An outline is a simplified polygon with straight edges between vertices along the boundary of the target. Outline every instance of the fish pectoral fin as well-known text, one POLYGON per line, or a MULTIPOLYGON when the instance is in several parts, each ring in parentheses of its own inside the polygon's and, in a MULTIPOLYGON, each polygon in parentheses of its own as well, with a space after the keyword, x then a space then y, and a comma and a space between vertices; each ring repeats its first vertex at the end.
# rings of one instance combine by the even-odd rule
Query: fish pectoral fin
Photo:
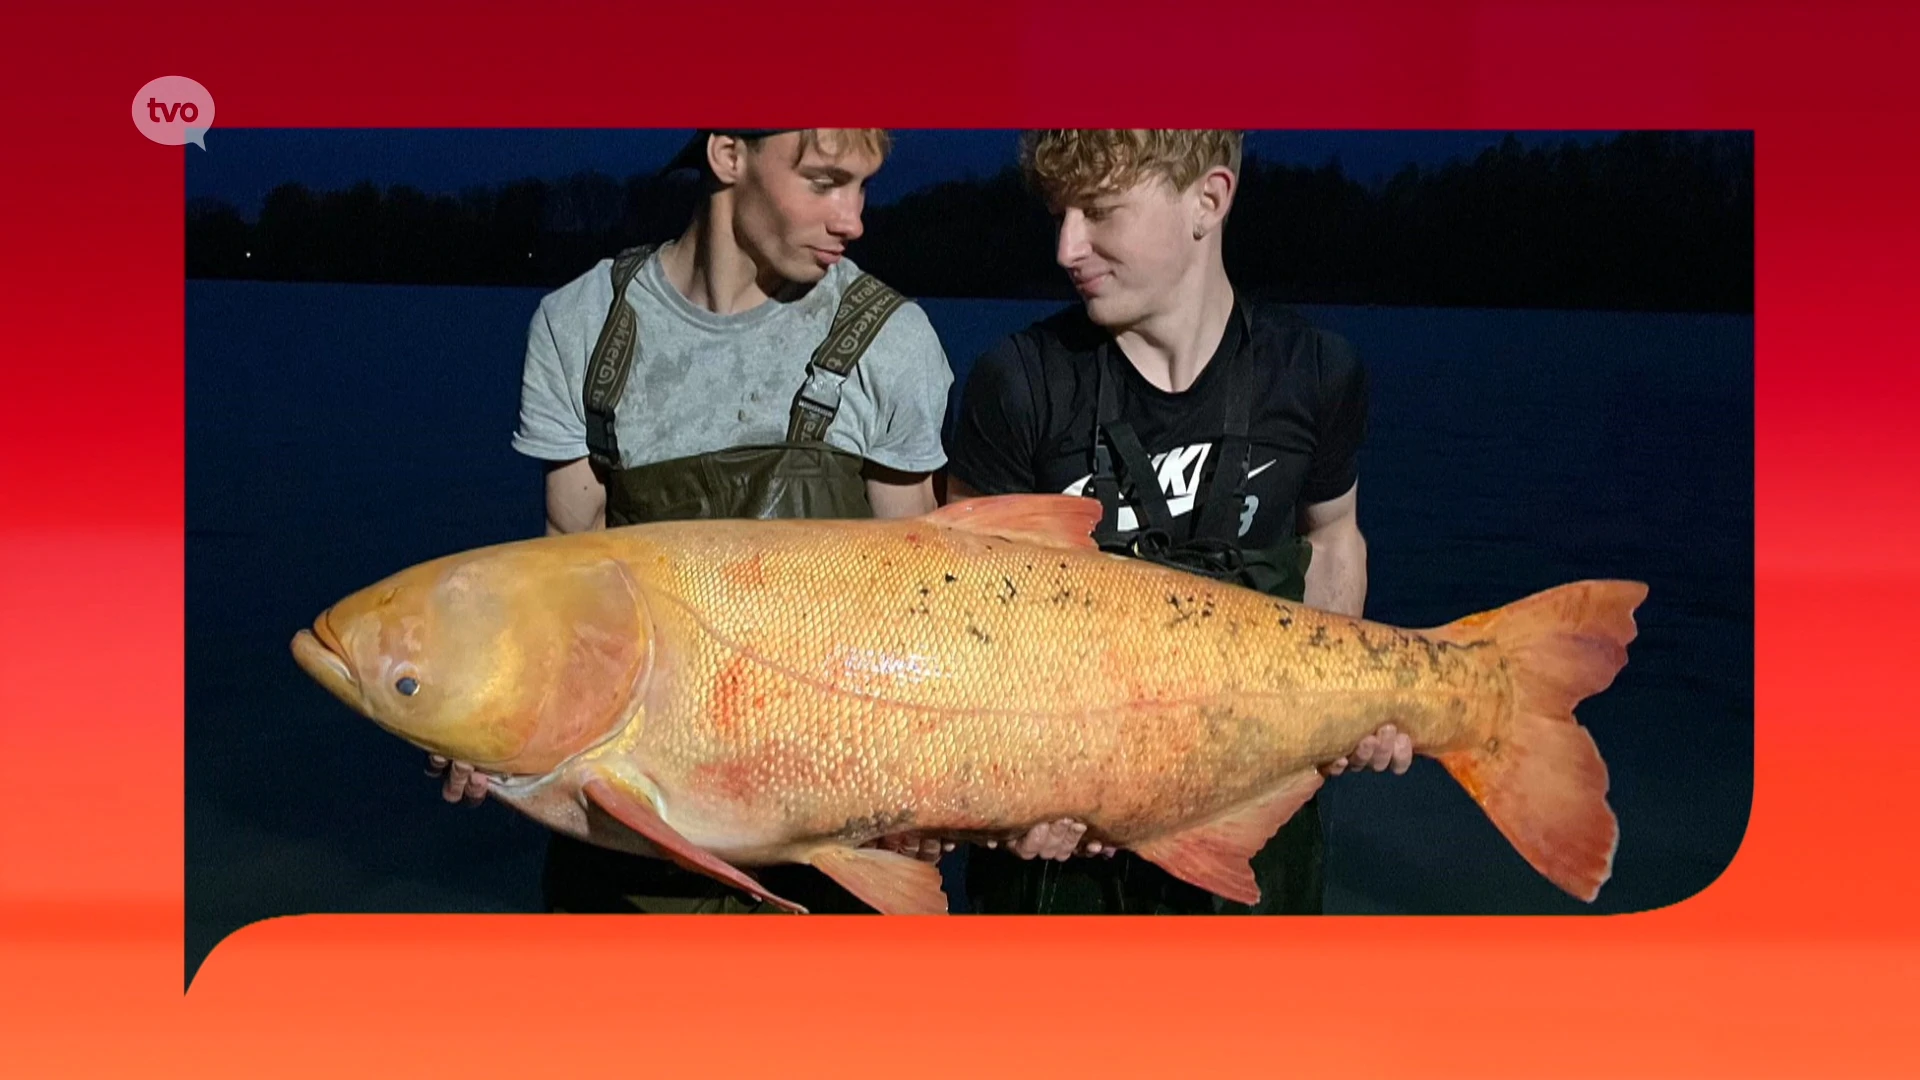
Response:
POLYGON ((648 800, 629 794, 616 783, 602 776, 587 779, 582 789, 587 798, 625 825, 655 845, 675 863, 690 871, 703 874, 765 899, 783 909, 797 914, 807 914, 805 908, 772 893, 746 873, 694 844, 664 821, 648 800))
POLYGON ((1025 494, 979 497, 953 502, 924 516, 924 520, 948 528, 981 535, 1051 547, 1093 549, 1097 547, 1091 535, 1104 511, 1099 501, 1078 496, 1025 494))
POLYGON ((1261 896, 1249 860, 1318 790, 1324 780, 1317 769, 1309 769, 1289 777, 1271 793, 1197 826, 1133 845, 1132 851, 1177 877, 1228 899, 1252 906, 1261 896))
POLYGON ((857 897, 883 914, 949 914, 949 907, 938 865, 879 848, 848 848, 835 846, 821 849, 808 859, 811 864, 857 897))

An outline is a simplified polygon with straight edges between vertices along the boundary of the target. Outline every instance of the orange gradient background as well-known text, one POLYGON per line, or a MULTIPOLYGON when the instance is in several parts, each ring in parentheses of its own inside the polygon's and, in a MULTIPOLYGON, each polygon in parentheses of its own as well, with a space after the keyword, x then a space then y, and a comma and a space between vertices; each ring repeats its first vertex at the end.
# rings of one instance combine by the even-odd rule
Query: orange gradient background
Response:
POLYGON ((296 9, 213 4, 53 6, 0 16, 13 122, 0 206, 5 311, 0 531, 0 1074, 19 1076, 577 1075, 601 1065, 624 1075, 1387 1074, 1438 1076, 1912 1075, 1920 1071, 1907 1013, 1916 987, 1914 615, 1920 604, 1915 338, 1914 105, 1920 18, 1892 4, 1315 4, 1293 13, 1262 5, 726 5, 717 32, 686 3, 669 11, 551 1, 530 5, 355 3, 296 9), (1251 920, 942 920, 303 916, 256 923, 225 940, 185 988, 182 903, 183 154, 145 141, 127 119, 130 94, 168 73, 199 79, 220 105, 208 152, 231 127, 507 127, 876 124, 896 127, 1139 126, 1753 129, 1756 133, 1756 796, 1744 848, 1714 887, 1670 909, 1609 918, 1340 918, 1251 920))

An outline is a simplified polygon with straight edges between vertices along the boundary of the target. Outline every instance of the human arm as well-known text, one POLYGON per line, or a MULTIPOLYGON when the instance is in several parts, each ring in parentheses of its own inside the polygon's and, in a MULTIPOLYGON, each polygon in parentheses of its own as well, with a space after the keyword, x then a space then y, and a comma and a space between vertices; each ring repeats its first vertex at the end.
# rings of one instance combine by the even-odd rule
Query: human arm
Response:
POLYGON ((953 375, 938 337, 919 305, 907 302, 893 314, 843 388, 839 419, 829 431, 828 441, 863 458, 861 474, 869 506, 875 518, 896 519, 920 516, 937 508, 933 474, 947 463, 941 431, 953 375))
POLYGON ((1298 515, 1298 533, 1311 545, 1312 555, 1306 576, 1303 601, 1307 606, 1354 617, 1362 616, 1367 587, 1367 552, 1365 539, 1358 526, 1357 481, 1343 494, 1330 500, 1303 506, 1298 515))
POLYGON ((1318 384, 1314 414, 1315 447, 1296 501, 1295 524, 1297 533, 1312 546, 1302 602, 1312 607, 1354 617, 1362 615, 1367 587, 1366 545, 1357 520, 1359 456, 1366 432, 1368 404, 1367 372, 1351 345, 1338 335, 1322 334, 1315 357, 1318 384))
POLYGON ((550 536, 605 529, 606 487, 586 457, 569 462, 549 464, 545 479, 546 533, 550 536))
POLYGON ((937 506, 931 473, 912 473, 891 469, 870 461, 863 468, 863 477, 869 502, 875 518, 894 519, 919 516, 933 511, 937 506))

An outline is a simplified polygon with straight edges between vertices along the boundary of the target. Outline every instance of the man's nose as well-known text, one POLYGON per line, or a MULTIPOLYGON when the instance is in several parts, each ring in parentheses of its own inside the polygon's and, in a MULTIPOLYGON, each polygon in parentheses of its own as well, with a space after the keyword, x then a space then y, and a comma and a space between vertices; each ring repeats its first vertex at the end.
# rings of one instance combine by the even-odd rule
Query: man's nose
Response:
POLYGON ((846 242, 857 240, 864 232, 862 214, 864 199, 857 196, 852 198, 838 202, 835 213, 828 223, 829 233, 846 242))
POLYGON ((1087 253, 1084 218, 1077 210, 1069 209, 1063 214, 1057 227, 1056 260, 1061 267, 1070 267, 1084 257, 1087 253))

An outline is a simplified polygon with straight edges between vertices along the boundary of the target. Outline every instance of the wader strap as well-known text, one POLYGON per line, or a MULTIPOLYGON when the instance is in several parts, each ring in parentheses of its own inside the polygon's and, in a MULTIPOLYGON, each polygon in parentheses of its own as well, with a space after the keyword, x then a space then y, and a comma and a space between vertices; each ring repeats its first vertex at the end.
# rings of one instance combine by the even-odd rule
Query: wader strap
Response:
POLYGON ((604 471, 618 470, 621 460, 615 434, 614 413, 623 392, 637 348, 637 316, 624 299, 625 291, 641 266, 657 245, 648 244, 628 249, 616 257, 611 271, 614 293, 608 317, 603 326, 590 358, 585 379, 584 398, 586 418, 586 440, 592 462, 604 471))
POLYGON ((1121 420, 1116 391, 1108 371, 1110 346, 1103 346, 1097 354, 1096 373, 1098 416, 1095 447, 1096 461, 1095 490, 1102 503, 1103 515, 1095 536, 1097 544, 1118 539, 1118 484, 1112 468, 1112 456, 1116 454, 1131 486, 1136 514, 1141 520, 1141 528, 1167 533, 1172 527, 1172 515, 1148 456, 1131 425, 1121 420))
POLYGON ((1118 416, 1117 401, 1106 370, 1107 356, 1103 346, 1095 355, 1096 405, 1093 439, 1093 470, 1088 489, 1102 506, 1102 515, 1093 531, 1093 538, 1098 546, 1105 548, 1120 543, 1117 525, 1119 503, 1117 478, 1114 467, 1113 454, 1106 437, 1106 424, 1118 416))
MULTIPOLYGON (((1114 346, 1109 339, 1095 354, 1097 408, 1094 444, 1094 469, 1090 486, 1103 507, 1103 516, 1093 535, 1097 544, 1123 546, 1118 530, 1119 486, 1113 459, 1116 454, 1131 486, 1140 533, 1160 532, 1163 543, 1172 540, 1172 514, 1146 451, 1130 425, 1121 419, 1117 395, 1109 370, 1114 346)), ((1237 300, 1234 307, 1242 337, 1227 357, 1227 398, 1219 456, 1191 535, 1194 540, 1214 539, 1230 543, 1237 540, 1250 466, 1249 428, 1252 381, 1249 369, 1252 340, 1251 318, 1237 300), (1231 483, 1231 493, 1222 498, 1222 487, 1231 483)))
POLYGON ((1106 548, 1119 542, 1117 526, 1118 504, 1117 479, 1114 473, 1111 449, 1097 435, 1094 450, 1095 464, 1093 477, 1089 485, 1092 494, 1102 505, 1102 517, 1091 534, 1097 545, 1106 548))
POLYGON ((869 274, 863 273, 844 292, 826 338, 815 351, 808 365, 807 376, 791 408, 787 442, 821 442, 840 405, 842 384, 894 312, 906 301, 904 297, 869 274))
POLYGON ((1240 317, 1241 342, 1229 355, 1227 388, 1228 396, 1219 457, 1192 535, 1196 539, 1207 538, 1237 543, 1249 475, 1251 446, 1248 437, 1251 398, 1253 393, 1250 363, 1252 336, 1251 319, 1237 302, 1234 309, 1240 317), (1223 498, 1220 492, 1231 477, 1231 493, 1223 498))

